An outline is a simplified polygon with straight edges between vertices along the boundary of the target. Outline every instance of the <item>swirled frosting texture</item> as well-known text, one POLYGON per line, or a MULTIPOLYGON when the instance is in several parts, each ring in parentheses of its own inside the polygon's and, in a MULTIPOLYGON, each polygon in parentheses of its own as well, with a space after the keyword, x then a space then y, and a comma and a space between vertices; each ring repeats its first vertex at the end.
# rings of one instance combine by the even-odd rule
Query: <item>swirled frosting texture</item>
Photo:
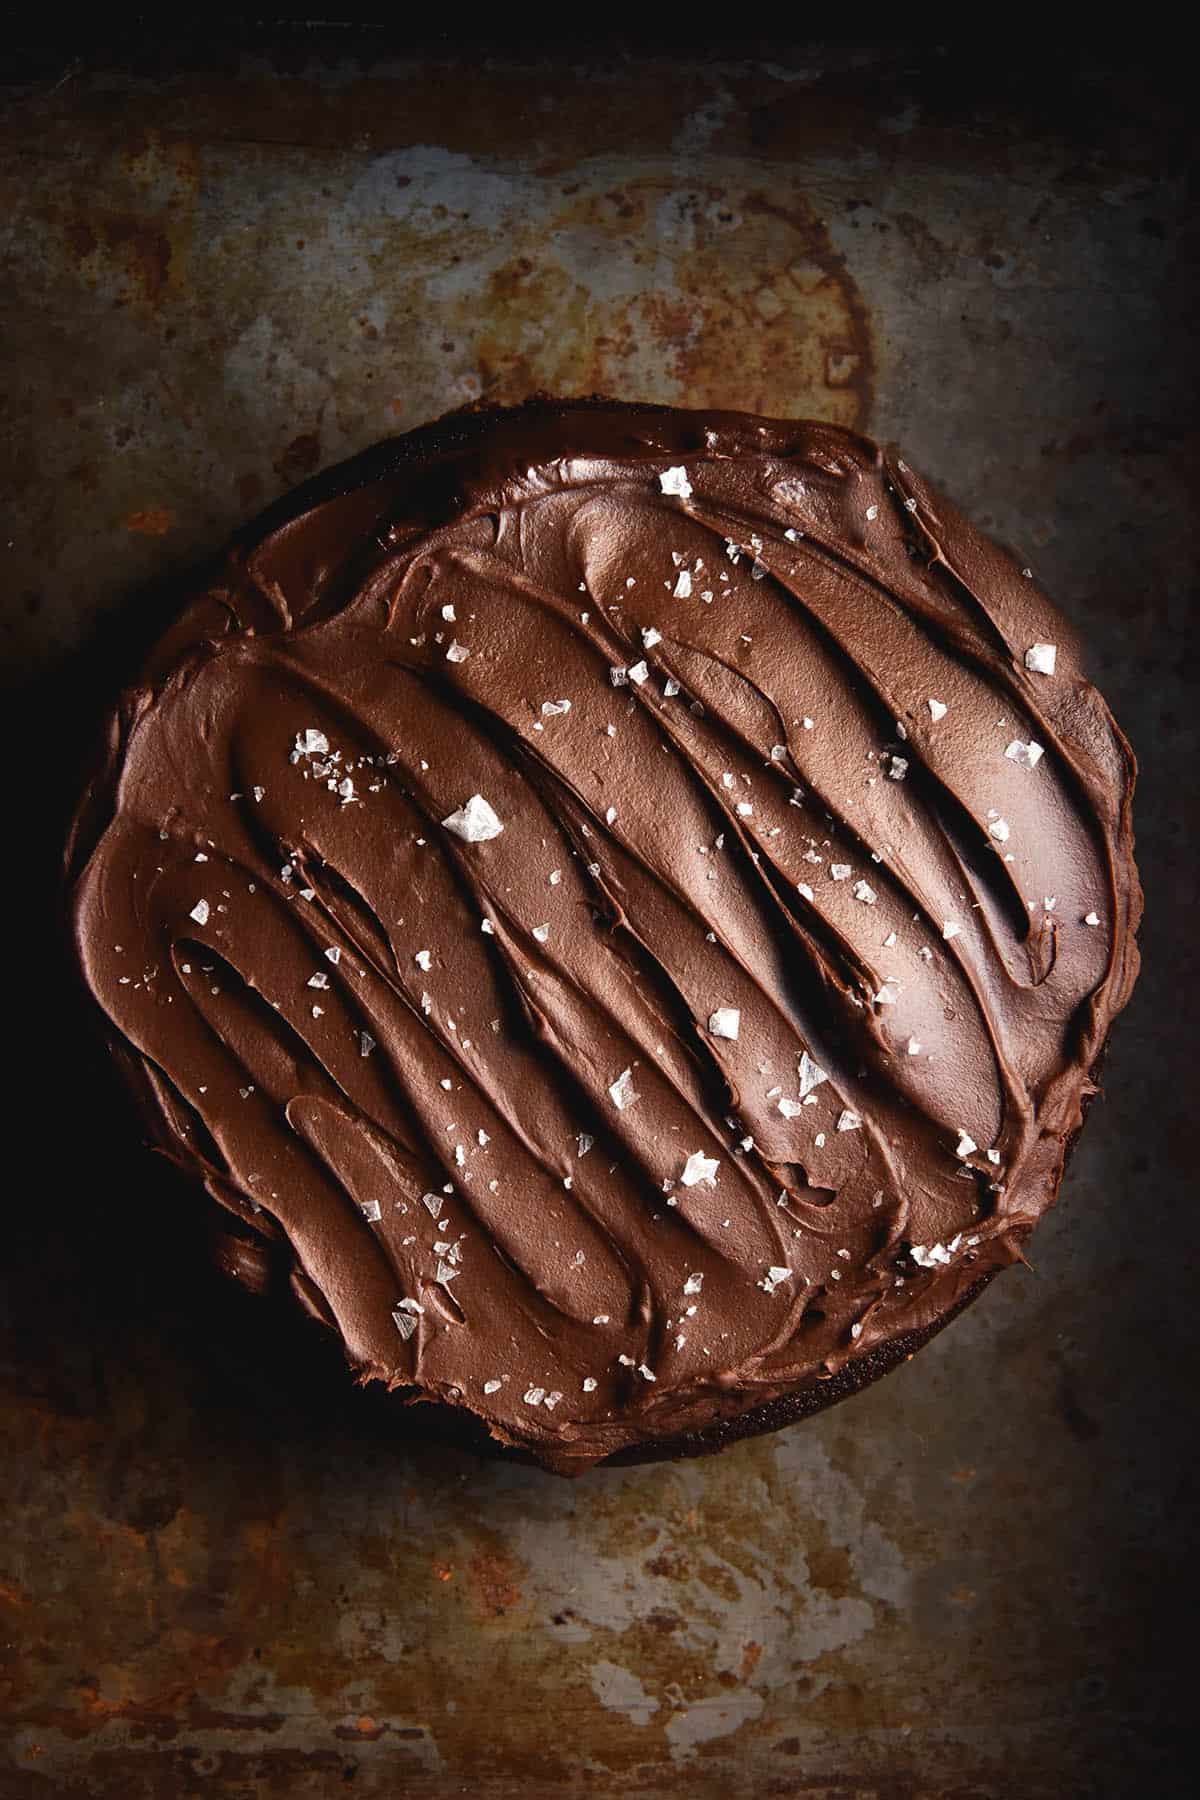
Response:
POLYGON ((159 1141, 237 1217, 249 1269, 259 1240, 288 1258, 297 1295, 336 1330, 361 1375, 474 1412, 495 1435, 566 1471, 812 1386, 851 1360, 937 1323, 978 1280, 1008 1263, 1053 1197, 1109 1025, 1135 979, 1138 890, 1131 854, 1132 755, 1082 669, 1073 635, 1030 577, 906 468, 863 439, 820 425, 641 408, 545 405, 452 418, 331 472, 242 538, 218 583, 193 600, 114 721, 110 756, 80 812, 73 911, 82 971, 147 1099, 159 1141))

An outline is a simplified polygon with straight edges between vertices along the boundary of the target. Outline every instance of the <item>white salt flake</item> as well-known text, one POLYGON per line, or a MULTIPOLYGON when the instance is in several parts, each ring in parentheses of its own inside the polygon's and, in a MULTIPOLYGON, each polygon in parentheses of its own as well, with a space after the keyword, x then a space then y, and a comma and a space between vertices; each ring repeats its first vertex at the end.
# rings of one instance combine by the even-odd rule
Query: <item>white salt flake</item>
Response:
POLYGON ((325 949, 324 954, 327 960, 336 966, 339 962, 342 954, 339 946, 330 946, 325 949))
POLYGON ((910 1246, 910 1257, 919 1266, 929 1269, 942 1265, 948 1265, 951 1260, 950 1252, 946 1246, 938 1243, 929 1246, 915 1245, 910 1246))
POLYGON ((550 928, 548 923, 543 923, 533 927, 532 934, 536 940, 543 943, 547 941, 549 936, 550 928))
POLYGON ((583 1379, 582 1387, 584 1392, 594 1392, 598 1385, 596 1378, 592 1377, 587 1377, 583 1379))
POLYGON ((685 499, 691 495, 692 490, 685 466, 672 466, 660 475, 660 485, 663 495, 673 495, 685 499))
POLYGON ((863 880, 859 880, 853 885, 852 892, 854 897, 862 903, 868 905, 875 905, 877 898, 876 892, 863 880))
POLYGON ((948 920, 943 922, 942 929, 943 939, 948 941, 960 934, 961 928, 957 923, 948 920))
POLYGON ((742 817, 748 817, 753 816, 753 804, 745 801, 738 801, 735 808, 737 814, 742 817))
POLYGON ((933 722, 937 722, 946 715, 948 709, 947 704, 936 698, 928 698, 927 705, 933 722))
POLYGON ((966 1160, 977 1151, 978 1146, 965 1130, 960 1129, 959 1139, 955 1151, 956 1156, 961 1160, 966 1160))
POLYGON ((1055 674, 1057 645, 1045 643, 1035 643, 1026 650, 1024 659, 1026 670, 1049 675, 1055 674))
POLYGON ((202 926, 207 923, 210 915, 210 909, 208 901, 202 898, 196 902, 189 915, 192 920, 202 926))
POLYGON ((539 1406, 543 1401, 546 1394, 545 1388, 540 1386, 530 1386, 523 1395, 523 1402, 531 1406, 539 1406))
POLYGON ((557 701, 546 701, 542 703, 541 710, 544 717, 564 715, 570 711, 572 702, 568 699, 561 699, 557 701))
POLYGON ((783 1266, 771 1266, 764 1277, 757 1284, 763 1291, 769 1295, 773 1294, 778 1286, 790 1279, 792 1275, 791 1269, 783 1266))
POLYGON ((920 1053, 922 1046, 918 1039, 914 1036, 910 1036, 907 1043, 906 1050, 908 1055, 915 1056, 920 1053))
POLYGON ((456 640, 452 640, 446 652, 446 660, 453 664, 459 664, 466 661, 470 654, 469 649, 456 640))
POLYGON ((680 685, 678 681, 673 678, 668 678, 664 684, 664 696, 667 698, 674 698, 680 691, 680 685))
POLYGON ((608 1091, 614 1105, 619 1110, 627 1110, 635 1104, 640 1097, 634 1088, 631 1069, 625 1069, 609 1087, 608 1091))
POLYGON ((493 1378, 483 1382, 483 1394, 490 1395, 500 1390, 502 1383, 499 1379, 493 1378))
POLYGON ((849 1109, 843 1109, 838 1118, 836 1128, 838 1132, 846 1132, 860 1129, 862 1123, 861 1116, 849 1109))
POLYGON ((697 1272, 688 1274, 683 1287, 683 1294, 688 1295, 697 1295, 701 1293, 704 1278, 702 1273, 697 1272))
POLYGON ((1007 746, 1004 754, 1007 759, 1029 770, 1034 769, 1045 752, 1042 746, 1033 741, 1025 743, 1020 740, 1013 740, 1007 746))
POLYGON ((432 955, 430 951, 426 950, 421 950, 414 954, 414 961, 417 967, 424 972, 429 972, 432 964, 432 955))
POLYGON ((661 641, 661 634, 656 627, 651 626, 643 628, 641 633, 644 646, 647 650, 652 648, 661 641))
POLYGON ((731 1040, 738 1040, 740 1025, 740 1009, 729 1007, 719 1007, 710 1014, 708 1022, 708 1029, 713 1036, 731 1040))
POLYGON ((788 1119, 798 1116, 803 1110, 803 1104, 784 1095, 777 1101, 777 1109, 783 1117, 788 1119))
POLYGON ((806 1097, 818 1086, 828 1079, 826 1072, 804 1050, 801 1054, 799 1064, 799 1083, 801 1098, 806 1097))
POLYGON ((394 1322, 402 1340, 407 1341, 417 1331, 417 1318, 407 1311, 393 1310, 392 1315, 394 1322))
POLYGON ((329 981, 327 975, 319 971, 309 978, 306 985, 311 988, 320 990, 329 988, 329 981))
POLYGON ((831 864, 829 872, 833 881, 842 881, 848 879, 852 873, 852 865, 842 864, 831 864))
POLYGON ((679 569, 673 590, 673 597, 680 598, 690 597, 692 590, 692 575, 685 569, 679 569))
POLYGON ((381 1208, 378 1200, 369 1199, 361 1203, 360 1209, 364 1218, 369 1222, 378 1222, 381 1218, 381 1208))
POLYGON ((1091 927, 1096 927, 1100 925, 1101 921, 1098 914, 1093 911, 1086 914, 1083 919, 1084 924, 1091 927))
POLYGON ((359 1042, 359 1052, 361 1057, 367 1058, 376 1046, 376 1041, 366 1030, 360 1030, 358 1034, 359 1042))
POLYGON ((330 747, 326 735, 315 728, 306 728, 303 732, 296 735, 294 748, 296 753, 302 756, 327 755, 330 747))
POLYGON ((900 783, 905 780, 909 766, 908 760, 893 754, 890 758, 887 772, 889 779, 900 783))
POLYGON ((689 1187, 702 1183, 711 1186, 716 1186, 716 1173, 719 1167, 719 1159, 706 1157, 700 1150, 689 1154, 680 1177, 683 1185, 689 1187))
POLYGON ((630 681, 639 686, 647 680, 649 675, 649 669, 645 660, 641 660, 628 668, 628 676, 630 681))
POLYGON ((504 827, 491 806, 480 794, 474 794, 463 806, 442 820, 443 827, 465 842, 473 843, 491 840, 502 833, 504 827))

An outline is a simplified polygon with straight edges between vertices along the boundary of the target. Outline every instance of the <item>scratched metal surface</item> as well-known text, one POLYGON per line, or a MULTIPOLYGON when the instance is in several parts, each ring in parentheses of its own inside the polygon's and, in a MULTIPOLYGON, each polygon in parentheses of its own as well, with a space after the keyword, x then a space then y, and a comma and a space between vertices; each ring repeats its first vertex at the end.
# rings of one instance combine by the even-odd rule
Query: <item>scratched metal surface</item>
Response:
POLYGON ((1195 369, 1185 197, 1187 107, 1133 69, 1032 72, 888 50, 725 56, 365 59, 323 44, 167 69, 31 61, 20 68, 0 125, 5 327, 2 457, 11 798, 36 897, 5 937, 9 978, 33 971, 5 1137, 39 1142, 39 1164, 6 1195, 1 1403, 6 1523, 0 1554, 0 1794, 30 1800, 368 1796, 801 1795, 829 1800, 1055 1800, 1182 1792, 1197 1773, 1172 1685, 1172 1627, 1182 1616, 1194 1362, 1183 1266, 1197 1243, 1183 1147, 1190 1107, 1179 981, 1192 993, 1196 728, 1187 452, 1195 369), (1019 547, 1091 639, 1097 675, 1145 759, 1139 833, 1151 906, 1144 982, 1110 1052, 1104 1097, 1033 1255, 910 1365, 819 1420, 705 1462, 597 1475, 575 1485, 401 1441, 387 1407, 352 1391, 310 1333, 210 1273, 188 1199, 133 1146, 127 1120, 86 1057, 39 922, 71 759, 129 639, 159 616, 172 579, 251 510, 319 465, 479 394, 513 400, 536 388, 813 414, 894 436, 984 524, 1019 547))

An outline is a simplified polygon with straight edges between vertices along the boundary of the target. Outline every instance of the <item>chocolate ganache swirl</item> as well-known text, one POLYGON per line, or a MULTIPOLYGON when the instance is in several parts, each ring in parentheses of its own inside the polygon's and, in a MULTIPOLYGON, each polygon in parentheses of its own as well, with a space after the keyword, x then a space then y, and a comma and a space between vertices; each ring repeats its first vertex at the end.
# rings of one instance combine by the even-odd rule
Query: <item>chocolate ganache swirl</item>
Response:
POLYGON ((234 1217, 248 1271, 260 1243, 286 1258, 297 1297, 338 1333, 359 1376, 474 1413, 493 1436, 566 1473, 812 1388, 852 1363, 935 1326, 1020 1247, 1053 1198, 1111 1020, 1132 989, 1140 897, 1131 851, 1132 755, 1082 668, 1074 635, 1029 576, 904 465, 865 439, 823 425, 639 407, 549 403, 453 416, 318 478, 239 538, 217 583, 193 597, 114 718, 108 755, 81 808, 72 862, 75 936, 84 975, 166 1148, 234 1217))

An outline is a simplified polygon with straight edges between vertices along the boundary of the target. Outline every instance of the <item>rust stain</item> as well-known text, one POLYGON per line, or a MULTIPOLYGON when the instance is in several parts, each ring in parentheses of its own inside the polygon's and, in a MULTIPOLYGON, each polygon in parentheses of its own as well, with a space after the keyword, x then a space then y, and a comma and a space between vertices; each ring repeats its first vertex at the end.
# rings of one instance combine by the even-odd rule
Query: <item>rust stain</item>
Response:
POLYGON ((150 537, 160 537, 166 535, 171 529, 174 523, 174 513, 167 507, 157 507, 135 511, 128 515, 124 521, 125 529, 134 534, 150 537))
POLYGON ((321 460, 321 442, 319 430, 297 434, 274 462, 275 471, 288 486, 295 485, 316 470, 321 460))
MULTIPOLYGON (((511 256, 488 275, 482 292, 464 280, 461 302, 451 294, 444 304, 442 350, 458 373, 457 396, 509 403, 538 390, 574 395, 596 393, 685 404, 815 416, 853 427, 867 424, 873 399, 874 357, 868 311, 825 225, 798 192, 784 203, 757 192, 732 192, 711 183, 682 188, 677 178, 651 176, 609 192, 571 188, 557 213, 524 236, 518 222, 511 256)), ((469 266, 477 245, 473 226, 461 224, 455 256, 469 266)))
POLYGON ((478 1553, 471 1558, 468 1567, 473 1586, 476 1609, 481 1617, 501 1616, 520 1604, 523 1595, 516 1579, 518 1571, 510 1558, 500 1550, 478 1553))
POLYGON ((761 1643, 751 1640, 744 1645, 738 1676, 739 1680, 743 1683, 748 1681, 757 1667, 763 1652, 763 1647, 761 1643))

